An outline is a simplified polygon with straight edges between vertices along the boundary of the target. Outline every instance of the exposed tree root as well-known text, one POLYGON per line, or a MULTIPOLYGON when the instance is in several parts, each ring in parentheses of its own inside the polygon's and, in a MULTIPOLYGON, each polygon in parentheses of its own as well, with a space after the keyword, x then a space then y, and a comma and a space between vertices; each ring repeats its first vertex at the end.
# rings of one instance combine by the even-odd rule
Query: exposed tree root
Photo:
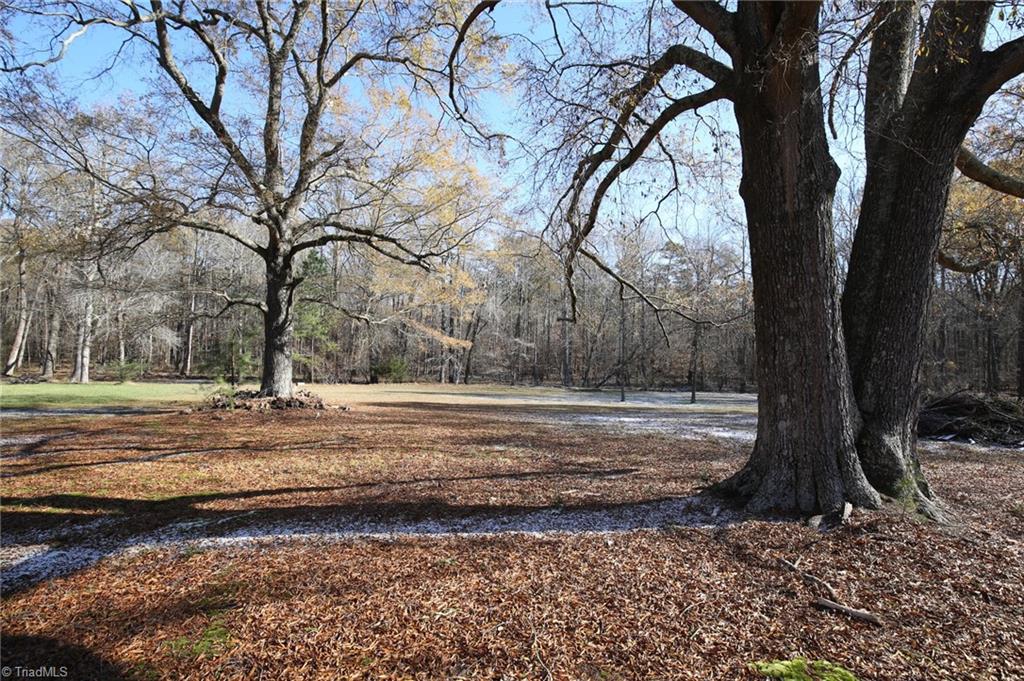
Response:
POLYGON ((881 507, 881 496, 870 484, 861 469, 852 447, 841 447, 834 455, 834 460, 822 455, 817 462, 819 466, 833 466, 831 474, 799 477, 791 456, 773 447, 757 443, 748 463, 735 474, 712 487, 710 491, 745 499, 747 512, 758 514, 773 512, 794 512, 806 515, 842 516, 845 504, 849 503, 856 507, 876 509, 881 507))

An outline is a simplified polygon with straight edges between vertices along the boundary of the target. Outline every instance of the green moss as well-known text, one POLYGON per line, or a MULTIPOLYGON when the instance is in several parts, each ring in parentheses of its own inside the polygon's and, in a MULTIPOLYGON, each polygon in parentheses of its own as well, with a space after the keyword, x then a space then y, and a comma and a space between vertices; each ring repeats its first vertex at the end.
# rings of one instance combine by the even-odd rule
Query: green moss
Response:
POLYGON ((856 677, 848 670, 836 664, 823 660, 810 661, 802 657, 798 657, 790 660, 760 661, 754 662, 749 665, 750 669, 772 679, 780 679, 786 681, 857 681, 856 677))
POLYGON ((127 674, 128 678, 138 681, 155 681, 160 678, 160 671, 147 662, 140 662, 133 665, 127 669, 127 674))
POLYGON ((231 643, 230 630, 218 619, 213 619, 197 640, 186 636, 171 640, 168 645, 172 654, 177 657, 192 659, 202 657, 214 657, 228 649, 231 643))

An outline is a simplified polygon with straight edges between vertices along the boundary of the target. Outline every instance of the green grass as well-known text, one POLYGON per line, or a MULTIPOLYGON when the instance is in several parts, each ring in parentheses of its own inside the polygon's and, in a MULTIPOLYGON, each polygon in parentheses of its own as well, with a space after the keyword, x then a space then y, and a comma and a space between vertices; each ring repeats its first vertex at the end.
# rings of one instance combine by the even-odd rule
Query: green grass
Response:
MULTIPOLYGON (((406 383, 369 385, 335 385, 311 384, 297 386, 318 394, 331 404, 391 404, 426 403, 448 405, 525 407, 571 413, 585 411, 603 410, 613 413, 631 409, 718 413, 756 413, 756 403, 751 399, 742 402, 722 401, 720 397, 702 395, 696 405, 688 405, 688 396, 682 393, 667 394, 627 392, 627 403, 619 403, 617 391, 592 392, 572 391, 551 387, 508 386, 491 384, 452 385, 406 383)), ((55 382, 34 384, 0 384, 0 407, 7 409, 36 408, 140 407, 195 403, 213 394, 219 387, 213 383, 196 383, 98 382, 82 385, 55 382)), ((254 389, 256 385, 246 384, 243 388, 254 389)))
POLYGON ((7 409, 29 408, 90 407, 133 407, 156 406, 196 402, 202 399, 213 390, 213 384, 171 383, 119 383, 98 382, 83 385, 59 383, 19 384, 0 384, 0 407, 7 409))

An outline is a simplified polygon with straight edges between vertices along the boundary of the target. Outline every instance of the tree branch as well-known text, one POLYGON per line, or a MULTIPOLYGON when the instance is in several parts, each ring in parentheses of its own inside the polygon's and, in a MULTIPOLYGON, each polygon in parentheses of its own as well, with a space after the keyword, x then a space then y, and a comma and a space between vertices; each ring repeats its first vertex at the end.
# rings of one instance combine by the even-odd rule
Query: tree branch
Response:
POLYGON ((733 26, 735 15, 713 0, 673 0, 673 5, 688 16, 715 39, 716 43, 726 51, 734 59, 737 55, 738 47, 733 26))
POLYGON ((447 67, 449 79, 449 98, 457 115, 461 117, 461 111, 455 96, 455 65, 459 51, 471 27, 478 17, 485 11, 490 12, 501 0, 482 0, 472 9, 460 28, 448 58, 447 67))
POLYGON ((961 146, 956 161, 956 166, 965 176, 990 188, 1008 195, 1024 199, 1024 179, 1018 178, 1004 172, 1000 171, 985 163, 964 146, 961 146))

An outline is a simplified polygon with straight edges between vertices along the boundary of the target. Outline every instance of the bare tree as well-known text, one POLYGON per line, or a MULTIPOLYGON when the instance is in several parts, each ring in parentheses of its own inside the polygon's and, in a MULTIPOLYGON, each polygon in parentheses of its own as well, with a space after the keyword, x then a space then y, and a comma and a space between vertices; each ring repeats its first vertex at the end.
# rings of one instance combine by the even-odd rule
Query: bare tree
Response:
MULTIPOLYGON (((229 304, 258 308, 264 318, 262 393, 288 396, 292 391, 293 306, 301 279, 295 275, 296 261, 307 252, 337 242, 366 247, 401 262, 424 267, 467 238, 477 206, 465 191, 436 203, 424 189, 419 173, 425 146, 445 144, 440 136, 423 135, 417 145, 396 137, 418 132, 402 124, 407 107, 372 90, 375 82, 386 82, 396 91, 433 93, 439 69, 430 63, 444 58, 430 47, 451 33, 447 6, 432 4, 385 8, 358 1, 348 4, 303 0, 284 6, 259 0, 253 3, 98 3, 69 0, 38 9, 35 3, 15 3, 13 11, 52 25, 59 50, 46 59, 5 64, 10 71, 60 60, 82 33, 97 26, 119 29, 127 40, 142 45, 178 101, 185 102, 191 115, 179 120, 182 136, 151 128, 150 139, 108 128, 107 139, 132 146, 138 159, 150 163, 154 153, 164 152, 163 164, 184 158, 193 167, 177 181, 151 166, 135 184, 104 178, 131 200, 137 201, 165 225, 178 225, 220 234, 244 246, 265 263, 265 290, 261 298, 231 298, 229 304), (237 221, 257 226, 257 237, 236 226, 237 221), (189 122, 196 121, 206 130, 201 134, 189 122)), ((64 155, 93 172, 90 156, 52 126, 41 131, 37 113, 28 107, 16 112, 16 122, 35 139, 50 137, 64 155)), ((170 110, 151 113, 149 124, 170 110)))

